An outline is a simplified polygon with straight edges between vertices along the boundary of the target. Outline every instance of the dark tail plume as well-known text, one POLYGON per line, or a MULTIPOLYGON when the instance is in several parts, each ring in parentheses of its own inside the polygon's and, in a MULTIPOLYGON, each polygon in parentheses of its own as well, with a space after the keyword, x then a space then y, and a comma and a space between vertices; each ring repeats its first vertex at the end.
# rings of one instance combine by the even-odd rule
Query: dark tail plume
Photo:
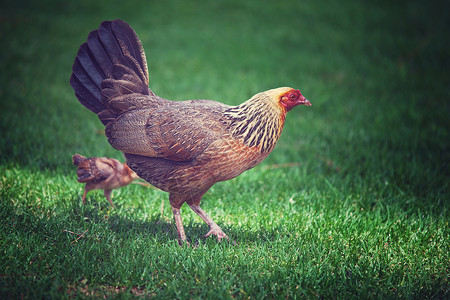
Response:
POLYGON ((109 120, 113 119, 122 111, 128 109, 132 106, 140 106, 147 101, 149 96, 155 96, 148 87, 148 72, 145 54, 141 43, 136 33, 128 24, 120 20, 102 22, 98 30, 92 31, 89 35, 86 43, 81 45, 74 63, 70 82, 80 103, 99 116, 100 120, 106 125, 109 120))
POLYGON ((87 158, 83 156, 78 154, 76 154, 72 156, 72 160, 74 165, 79 166, 81 162, 83 162, 87 158))

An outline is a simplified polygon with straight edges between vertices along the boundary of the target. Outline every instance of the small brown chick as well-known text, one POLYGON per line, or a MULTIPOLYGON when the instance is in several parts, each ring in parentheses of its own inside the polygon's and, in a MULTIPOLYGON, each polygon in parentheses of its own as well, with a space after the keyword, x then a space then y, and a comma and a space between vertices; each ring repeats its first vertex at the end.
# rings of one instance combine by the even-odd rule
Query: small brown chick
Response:
POLYGON ((81 183, 86 183, 82 200, 85 205, 85 199, 88 192, 95 189, 104 189, 104 195, 113 208, 114 206, 111 197, 112 190, 130 184, 135 179, 139 178, 137 174, 133 171, 125 164, 120 163, 118 160, 104 157, 93 157, 87 158, 78 154, 72 155, 73 164, 78 166, 77 173, 78 177, 77 181, 81 183))

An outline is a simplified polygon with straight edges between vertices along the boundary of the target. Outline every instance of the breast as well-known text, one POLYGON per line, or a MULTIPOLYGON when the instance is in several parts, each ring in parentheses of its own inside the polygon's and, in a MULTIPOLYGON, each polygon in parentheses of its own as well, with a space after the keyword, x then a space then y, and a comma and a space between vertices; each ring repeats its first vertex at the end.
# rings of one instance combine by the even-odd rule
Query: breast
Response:
POLYGON ((209 165, 211 170, 209 174, 215 178, 216 182, 221 181, 229 180, 239 175, 245 171, 255 166, 264 160, 268 156, 265 154, 261 154, 260 148, 259 146, 253 147, 248 147, 247 145, 243 144, 241 140, 230 139, 228 140, 222 140, 215 143, 205 151, 205 155, 211 157, 211 161, 209 165))

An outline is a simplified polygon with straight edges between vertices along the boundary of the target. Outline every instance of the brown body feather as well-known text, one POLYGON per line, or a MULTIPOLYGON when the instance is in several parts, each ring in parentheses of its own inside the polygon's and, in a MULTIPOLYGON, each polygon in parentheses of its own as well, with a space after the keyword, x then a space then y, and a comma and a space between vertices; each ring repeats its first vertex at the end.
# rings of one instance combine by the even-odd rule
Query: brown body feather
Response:
POLYGON ((281 134, 286 114, 293 107, 300 104, 310 105, 309 101, 301 95, 300 91, 289 88, 279 88, 260 93, 238 106, 230 106, 211 100, 170 101, 157 96, 148 88, 148 71, 143 48, 137 36, 128 24, 119 20, 103 22, 98 30, 91 33, 87 42, 81 46, 74 64, 71 83, 80 102, 92 111, 98 114, 99 118, 106 127, 105 132, 111 145, 124 153, 128 164, 139 176, 155 186, 170 193, 169 198, 174 214, 180 240, 186 240, 179 211, 182 204, 186 202, 210 227, 210 234, 216 234, 219 239, 226 236, 222 231, 199 206, 203 194, 215 183, 233 178, 263 161, 275 146, 281 134))

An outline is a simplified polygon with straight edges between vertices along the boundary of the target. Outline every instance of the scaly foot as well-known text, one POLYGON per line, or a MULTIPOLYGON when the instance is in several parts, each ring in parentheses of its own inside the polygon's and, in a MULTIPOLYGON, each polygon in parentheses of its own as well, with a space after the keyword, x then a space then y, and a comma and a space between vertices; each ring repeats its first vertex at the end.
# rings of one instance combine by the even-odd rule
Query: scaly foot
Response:
POLYGON ((229 240, 228 236, 218 227, 214 227, 216 228, 211 228, 211 230, 204 236, 205 238, 210 236, 211 235, 216 235, 219 241, 221 241, 222 238, 227 238, 225 239, 229 240))

